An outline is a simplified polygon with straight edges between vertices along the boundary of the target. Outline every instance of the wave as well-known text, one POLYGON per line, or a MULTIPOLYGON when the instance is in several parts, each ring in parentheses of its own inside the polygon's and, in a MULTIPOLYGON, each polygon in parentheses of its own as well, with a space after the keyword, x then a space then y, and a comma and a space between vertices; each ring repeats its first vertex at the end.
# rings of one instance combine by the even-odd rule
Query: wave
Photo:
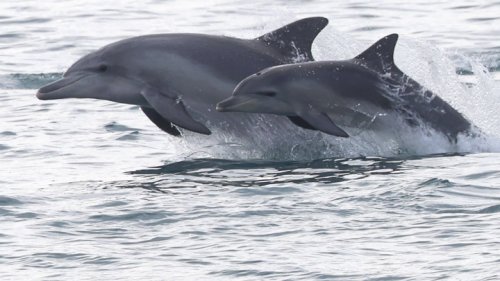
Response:
POLYGON ((16 73, 12 74, 0 75, 0 89, 37 89, 41 87, 46 84, 53 82, 62 77, 63 73, 53 72, 55 73, 36 73, 32 74, 28 73, 16 73))

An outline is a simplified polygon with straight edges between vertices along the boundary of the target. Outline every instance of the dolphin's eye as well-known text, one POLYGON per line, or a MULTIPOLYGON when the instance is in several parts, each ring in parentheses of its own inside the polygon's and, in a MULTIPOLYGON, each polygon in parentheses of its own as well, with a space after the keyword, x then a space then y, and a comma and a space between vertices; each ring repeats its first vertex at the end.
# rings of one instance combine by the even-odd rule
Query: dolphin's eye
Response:
POLYGON ((100 72, 104 72, 107 71, 108 68, 107 65, 105 65, 103 64, 99 66, 98 69, 100 72))
POLYGON ((276 93, 271 91, 260 91, 255 93, 258 95, 263 96, 272 97, 276 96, 276 93))

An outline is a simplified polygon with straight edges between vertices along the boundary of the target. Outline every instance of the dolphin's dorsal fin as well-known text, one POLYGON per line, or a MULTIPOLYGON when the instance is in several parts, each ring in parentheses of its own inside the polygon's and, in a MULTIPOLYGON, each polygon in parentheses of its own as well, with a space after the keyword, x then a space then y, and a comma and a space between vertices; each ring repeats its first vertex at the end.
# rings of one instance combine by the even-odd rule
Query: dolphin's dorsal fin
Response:
POLYGON ((291 58, 291 62, 311 61, 313 58, 311 51, 312 43, 321 30, 328 24, 328 19, 321 17, 311 17, 309 18, 305 18, 294 22, 259 37, 253 40, 262 42, 271 47, 277 50, 284 55, 291 58))
POLYGON ((397 69, 394 62, 394 52, 395 48, 398 38, 398 34, 391 34, 386 36, 375 43, 362 53, 354 58, 354 60, 371 69, 380 73, 387 73, 397 69))

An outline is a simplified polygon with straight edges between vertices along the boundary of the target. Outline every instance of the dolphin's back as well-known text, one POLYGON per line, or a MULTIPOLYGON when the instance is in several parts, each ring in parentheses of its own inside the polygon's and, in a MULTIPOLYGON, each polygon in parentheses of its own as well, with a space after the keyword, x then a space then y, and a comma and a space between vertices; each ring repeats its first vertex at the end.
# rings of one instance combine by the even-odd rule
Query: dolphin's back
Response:
POLYGON ((153 57, 159 63, 168 63, 169 58, 178 57, 189 60, 222 76, 229 80, 238 82, 244 78, 260 70, 268 67, 286 63, 292 61, 291 57, 283 55, 275 49, 258 40, 234 38, 230 37, 200 34, 182 33, 177 34, 165 34, 147 35, 126 39, 104 47, 101 51, 104 56, 119 58, 130 58, 137 57, 143 60, 153 57))

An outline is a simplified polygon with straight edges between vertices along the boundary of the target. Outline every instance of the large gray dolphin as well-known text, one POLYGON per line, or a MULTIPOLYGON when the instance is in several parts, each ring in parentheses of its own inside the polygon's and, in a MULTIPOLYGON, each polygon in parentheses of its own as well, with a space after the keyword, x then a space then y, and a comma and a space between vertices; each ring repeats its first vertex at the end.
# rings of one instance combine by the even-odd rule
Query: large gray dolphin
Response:
MULTIPOLYGON (((250 132, 253 128, 247 124, 256 125, 256 115, 241 113, 228 115, 217 112, 215 106, 217 102, 230 96, 237 83, 249 75, 270 66, 313 60, 311 49, 312 42, 318 34, 328 23, 327 18, 313 17, 299 20, 255 39, 241 39, 229 37, 198 34, 165 34, 141 36, 123 40, 106 46, 81 58, 65 72, 63 78, 38 90, 37 97, 42 100, 69 98, 93 98, 128 104, 139 105, 152 122, 169 134, 181 135, 176 126, 199 133, 210 134, 210 127, 221 127, 226 130, 246 130, 250 132)), ((261 116, 270 124, 285 124, 283 117, 261 116)))
POLYGON ((352 60, 311 62, 270 67, 248 77, 239 83, 234 91, 233 96, 217 104, 217 110, 228 112, 232 111, 276 114, 289 116, 296 125, 309 129, 316 129, 329 134, 341 137, 350 136, 342 127, 359 127, 367 124, 376 129, 378 125, 387 126, 394 126, 394 116, 399 116, 411 126, 428 126, 444 134, 451 140, 455 140, 458 134, 467 132, 472 126, 460 113, 439 97, 402 72, 394 63, 393 55, 398 37, 395 33, 383 38, 352 60))

